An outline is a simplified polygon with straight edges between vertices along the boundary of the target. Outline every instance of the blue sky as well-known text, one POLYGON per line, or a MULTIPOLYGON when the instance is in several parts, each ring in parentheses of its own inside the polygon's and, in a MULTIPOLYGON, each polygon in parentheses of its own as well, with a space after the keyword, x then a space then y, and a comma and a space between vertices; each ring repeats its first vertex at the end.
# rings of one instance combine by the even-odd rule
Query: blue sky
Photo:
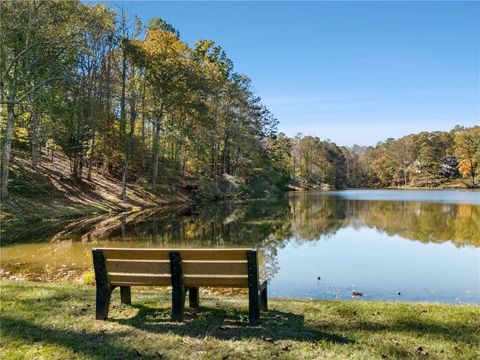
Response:
POLYGON ((315 135, 342 145, 372 145, 389 137, 397 138, 410 133, 426 130, 447 130, 458 124, 469 126, 480 124, 479 92, 480 74, 480 19, 479 2, 176 2, 129 1, 114 3, 115 7, 124 5, 129 13, 138 15, 145 21, 154 16, 161 17, 174 25, 180 32, 182 39, 193 45, 197 39, 212 39, 222 46, 234 63, 236 71, 247 74, 252 80, 255 91, 280 122, 279 129, 292 137, 298 132, 315 135))

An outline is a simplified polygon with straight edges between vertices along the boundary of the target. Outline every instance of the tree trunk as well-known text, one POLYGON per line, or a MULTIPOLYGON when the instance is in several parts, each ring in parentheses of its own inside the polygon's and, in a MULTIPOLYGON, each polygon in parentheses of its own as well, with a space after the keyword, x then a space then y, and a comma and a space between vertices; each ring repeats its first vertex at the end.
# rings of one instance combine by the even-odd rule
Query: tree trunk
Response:
POLYGON ((136 102, 132 101, 131 106, 130 129, 126 144, 125 155, 125 159, 122 177, 122 187, 121 198, 125 201, 127 200, 126 189, 126 185, 128 169, 129 160, 131 153, 131 143, 134 132, 136 117, 137 116, 135 107, 135 103, 136 102))
POLYGON ((92 172, 94 159, 95 143, 96 136, 96 132, 94 130, 92 140, 91 151, 89 159, 88 173, 87 178, 90 182, 92 179, 92 172))
POLYGON ((83 177, 83 170, 86 156, 85 151, 85 149, 82 145, 82 152, 81 150, 79 161, 78 160, 79 168, 78 174, 79 176, 79 182, 81 182, 83 177))
POLYGON ((8 190, 9 171, 9 167, 11 155, 11 145, 13 134, 13 130, 15 121, 14 108, 14 104, 10 102, 7 106, 7 124, 2 150, 1 174, 0 185, 0 191, 1 199, 7 199, 9 195, 8 190))
POLYGON ((128 145, 127 146, 128 150, 126 150, 124 165, 123 170, 121 188, 121 197, 123 201, 127 200, 126 188, 126 184, 127 174, 129 162, 129 157, 130 139, 127 140, 128 145))
POLYGON ((222 151, 222 168, 223 166, 222 172, 226 174, 230 174, 230 159, 229 140, 229 133, 225 131, 224 145, 222 151))
POLYGON ((215 144, 215 140, 214 136, 212 136, 211 147, 210 145, 211 150, 210 171, 210 177, 213 179, 217 178, 216 177, 216 155, 215 153, 216 149, 215 144))
POLYGON ((210 176, 213 180, 217 178, 217 142, 217 129, 219 105, 217 103, 216 107, 215 114, 213 118, 214 122, 212 131, 211 148, 211 157, 210 172, 210 176))
POLYGON ((145 171, 146 167, 146 161, 147 161, 146 157, 145 130, 145 107, 146 87, 146 82, 145 78, 144 78, 142 86, 142 102, 141 106, 142 110, 142 126, 141 133, 142 153, 142 170, 145 171))
POLYGON ((74 157, 73 161, 72 178, 75 183, 78 183, 79 173, 79 159, 78 154, 75 154, 74 157))
POLYGON ((125 134, 126 124, 126 116, 125 112, 126 104, 126 82, 127 62, 125 50, 123 50, 122 67, 122 76, 121 89, 120 112, 120 136, 122 139, 125 134))
POLYGON ((160 127, 161 117, 161 113, 156 119, 154 129, 152 148, 152 185, 155 187, 158 174, 158 169, 159 147, 160 127))
POLYGON ((31 127, 32 125, 31 134, 31 146, 32 160, 31 158, 32 167, 36 168, 38 164, 39 154, 39 130, 38 117, 35 111, 31 113, 31 127))

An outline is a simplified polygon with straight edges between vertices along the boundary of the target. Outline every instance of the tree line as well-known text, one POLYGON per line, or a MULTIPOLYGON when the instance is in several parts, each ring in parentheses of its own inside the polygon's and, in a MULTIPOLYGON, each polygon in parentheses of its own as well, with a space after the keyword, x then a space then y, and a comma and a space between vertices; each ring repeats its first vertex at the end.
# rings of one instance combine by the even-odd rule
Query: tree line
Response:
POLYGON ((2 199, 8 198, 12 155, 17 151, 27 154, 33 168, 37 167, 43 153, 61 151, 70 159, 70 178, 76 183, 92 179, 96 172, 112 177, 122 184, 120 198, 127 199, 128 184, 140 184, 155 192, 176 192, 180 187, 210 199, 238 196, 260 197, 286 189, 288 184, 306 189, 327 186, 334 188, 404 185, 421 178, 431 180, 438 177, 446 156, 454 156, 458 161, 459 175, 470 178, 473 186, 480 171, 480 128, 455 127, 451 132, 428 132, 387 140, 371 147, 343 147, 317 137, 300 135, 290 138, 277 131, 278 122, 258 96, 253 93, 250 78, 238 73, 222 48, 212 40, 199 40, 192 46, 183 41, 178 30, 174 26, 159 18, 153 18, 145 23, 121 9, 115 10, 104 5, 62 0, 5 0, 0 3, 0 36, 1 194, 2 199))
POLYGON ((37 167, 41 152, 61 150, 69 157, 71 178, 76 182, 92 178, 94 169, 117 178, 122 184, 121 198, 126 198, 128 182, 143 182, 154 191, 174 191, 178 187, 193 187, 212 198, 235 192, 257 196, 275 191, 283 187, 287 179, 286 171, 272 153, 275 144, 277 121, 251 89, 251 81, 247 76, 234 71, 233 64, 221 47, 212 40, 199 40, 193 47, 182 40, 179 31, 162 19, 153 17, 147 24, 121 10, 117 11, 102 4, 89 4, 78 1, 46 0, 10 1, 1 1, 0 48, 2 140, 1 183, 2 198, 7 198, 12 149, 28 150, 32 166, 37 167))
POLYGON ((333 188, 346 188, 403 186, 421 184, 427 186, 437 179, 461 177, 468 179, 472 187, 477 185, 477 178, 480 174, 480 126, 468 127, 457 126, 450 131, 423 132, 409 135, 396 139, 390 138, 373 146, 361 146, 355 145, 351 147, 339 146, 329 141, 323 141, 318 137, 298 135, 292 139, 288 139, 291 149, 290 171, 294 184, 303 188, 316 188, 327 185, 333 188))

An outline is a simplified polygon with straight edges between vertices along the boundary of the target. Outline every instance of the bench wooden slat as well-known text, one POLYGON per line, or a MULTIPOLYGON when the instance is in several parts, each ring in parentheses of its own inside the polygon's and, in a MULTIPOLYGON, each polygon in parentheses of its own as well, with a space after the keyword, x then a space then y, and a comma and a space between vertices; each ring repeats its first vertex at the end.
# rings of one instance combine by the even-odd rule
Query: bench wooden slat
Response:
POLYGON ((185 286, 190 287, 231 287, 244 288, 248 287, 248 276, 220 275, 222 276, 214 275, 210 276, 202 275, 184 275, 184 282, 185 286))
POLYGON ((102 250, 103 256, 107 259, 124 259, 147 260, 160 260, 169 261, 169 252, 179 252, 182 260, 209 260, 213 261, 230 260, 246 260, 246 251, 249 249, 150 249, 128 248, 105 248, 107 249, 98 248, 102 250))
POLYGON ((132 285, 147 285, 170 286, 171 284, 171 278, 170 274, 143 274, 121 273, 108 273, 108 279, 112 285, 123 285, 127 284, 132 285))
POLYGON ((182 270, 184 275, 247 275, 247 261, 214 261, 216 262, 208 261, 192 261, 186 260, 182 262, 182 270))
MULTIPOLYGON (((247 275, 247 261, 195 261, 187 260, 182 262, 183 274, 205 275, 247 275)), ((145 260, 117 259, 106 259, 106 268, 108 273, 114 272, 119 273, 135 273, 158 274, 170 274, 170 263, 167 261, 145 260)))
MULTIPOLYGON (((243 288, 248 287, 248 276, 222 275, 213 275, 209 276, 205 275, 184 275, 183 280, 186 287, 201 287, 205 286, 210 287, 236 287, 243 288)), ((124 285, 128 284, 133 285, 154 285, 171 286, 171 280, 170 275, 164 274, 142 274, 120 273, 111 273, 107 275, 109 280, 112 285, 124 285)))
POLYGON ((159 274, 170 274, 170 261, 143 260, 117 259, 106 259, 106 268, 108 273, 136 273, 159 274))

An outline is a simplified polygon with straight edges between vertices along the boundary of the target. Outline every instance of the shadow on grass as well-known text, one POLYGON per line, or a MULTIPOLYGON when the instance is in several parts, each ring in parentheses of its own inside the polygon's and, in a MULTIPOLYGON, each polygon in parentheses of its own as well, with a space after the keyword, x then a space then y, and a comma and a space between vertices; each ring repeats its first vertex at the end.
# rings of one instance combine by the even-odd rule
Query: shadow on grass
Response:
MULTIPOLYGON (((359 333, 380 333, 403 334, 418 338, 426 336, 434 338, 454 344, 462 343, 466 345, 480 344, 480 337, 478 333, 478 323, 468 323, 455 321, 446 323, 432 319, 423 319, 419 316, 411 314, 379 322, 374 320, 359 319, 354 316, 346 321, 324 321, 320 319, 305 324, 305 320, 303 315, 275 310, 262 313, 260 325, 255 327, 249 326, 248 319, 248 312, 239 309, 212 307, 201 307, 196 311, 186 309, 184 323, 176 323, 171 321, 171 308, 157 309, 141 305, 131 305, 139 311, 132 318, 122 318, 122 315, 113 313, 109 321, 131 326, 150 333, 172 333, 183 336, 198 337, 203 337, 207 336, 225 340, 238 339, 258 338, 266 340, 326 341, 338 344, 352 344, 359 333)), ((395 351, 399 351, 399 347, 395 347, 395 351)))
POLYGON ((138 309, 138 313, 133 317, 125 319, 111 317, 109 321, 131 326, 147 332, 156 333, 172 333, 183 336, 197 337, 212 337, 225 340, 256 338, 268 341, 285 340, 308 341, 327 341, 342 344, 347 344, 353 341, 344 337, 304 326, 304 316, 275 310, 262 313, 260 326, 250 326, 247 312, 243 310, 205 307, 201 307, 197 310, 185 311, 185 317, 183 323, 171 322, 171 309, 156 309, 140 305, 131 305, 138 309))
POLYGON ((438 338, 452 343, 461 342, 467 344, 476 344, 480 347, 480 342, 479 329, 478 325, 472 324, 458 323, 442 324, 436 321, 432 321, 415 318, 407 318, 403 319, 393 319, 388 323, 379 324, 372 321, 358 321, 347 325, 329 324, 324 327, 325 330, 340 331, 351 331, 372 332, 382 333, 386 332, 411 334, 416 337, 428 335, 430 337, 438 338))
MULTIPOLYGON (((341 323, 333 322, 322 323, 321 328, 327 331, 342 332, 358 332, 385 333, 385 332, 410 334, 416 337, 428 336, 454 343, 460 342, 466 344, 475 344, 480 345, 479 321, 465 321, 466 319, 459 319, 451 315, 446 312, 441 315, 437 313, 435 318, 430 317, 419 309, 419 311, 409 310, 399 314, 391 314, 388 319, 380 321, 374 318, 366 319, 364 314, 358 314, 361 318, 357 317, 356 311, 350 311, 351 305, 346 303, 337 307, 337 313, 347 315, 349 320, 341 323)), ((478 315, 472 312, 473 320, 478 315)))
MULTIPOLYGON (((119 359, 134 358, 138 357, 138 352, 133 348, 128 348, 114 343, 121 339, 125 334, 124 332, 108 333, 101 332, 95 333, 80 332, 64 329, 57 329, 40 325, 23 319, 1 315, 0 320, 2 331, 2 336, 15 339, 20 340, 26 344, 43 343, 57 345, 69 349, 75 353, 83 354, 95 359, 102 359, 107 358, 119 359)), ((151 358, 158 358, 157 355, 151 358)), ((149 357, 142 356, 144 359, 149 357)))

